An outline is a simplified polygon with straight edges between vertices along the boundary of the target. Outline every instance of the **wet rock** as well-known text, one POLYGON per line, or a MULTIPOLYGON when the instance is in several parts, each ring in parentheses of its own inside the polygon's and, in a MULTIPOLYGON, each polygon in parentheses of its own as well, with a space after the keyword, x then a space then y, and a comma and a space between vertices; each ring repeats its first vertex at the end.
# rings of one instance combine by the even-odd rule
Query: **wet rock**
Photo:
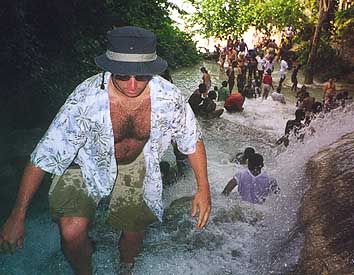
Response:
POLYGON ((354 204, 354 132, 343 137, 338 141, 327 149, 317 154, 308 164, 307 171, 311 184, 310 188, 305 195, 299 213, 299 222, 303 229, 305 237, 305 242, 301 254, 299 262, 293 274, 310 275, 318 274, 329 275, 350 275, 354 274, 354 213, 353 215, 354 204))
POLYGON ((203 248, 208 250, 212 250, 223 245, 223 237, 212 230, 208 226, 203 230, 196 229, 196 219, 191 216, 192 203, 193 197, 189 196, 187 197, 183 197, 172 202, 170 206, 166 209, 165 214, 165 218, 163 224, 161 225, 163 230, 168 234, 175 245, 180 244, 184 246, 189 251, 203 248))

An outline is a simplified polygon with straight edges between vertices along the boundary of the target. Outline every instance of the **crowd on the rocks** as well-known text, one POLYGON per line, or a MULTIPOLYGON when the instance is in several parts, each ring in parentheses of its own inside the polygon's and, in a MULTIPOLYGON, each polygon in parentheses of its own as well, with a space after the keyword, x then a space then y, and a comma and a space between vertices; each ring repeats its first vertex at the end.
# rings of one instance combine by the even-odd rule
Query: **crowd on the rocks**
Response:
MULTIPOLYGON (((302 65, 296 60, 295 53, 291 50, 294 37, 294 33, 291 26, 284 31, 279 45, 271 37, 259 37, 256 32, 253 37, 253 47, 249 47, 243 39, 233 39, 229 36, 225 47, 216 44, 214 53, 222 71, 224 71, 227 80, 222 81, 220 89, 216 86, 212 89, 212 81, 209 73, 205 67, 201 67, 202 77, 202 82, 189 98, 189 103, 196 116, 200 116, 207 119, 220 117, 225 110, 230 113, 244 111, 243 105, 246 98, 250 99, 259 98, 263 101, 270 97, 275 101, 286 104, 286 100, 282 92, 283 83, 287 76, 287 72, 291 70, 291 90, 296 98, 296 106, 295 119, 288 120, 285 126, 284 134, 275 144, 289 146, 289 136, 293 135, 301 141, 304 137, 304 130, 318 114, 329 111, 340 106, 344 106, 350 98, 347 92, 337 93, 334 78, 324 84, 322 102, 315 99, 310 93, 305 85, 300 85, 297 77, 302 65), (276 62, 279 62, 279 82, 275 84, 272 76, 276 62), (223 108, 218 108, 214 100, 224 102, 223 108)), ((278 191, 273 180, 260 170, 263 166, 263 157, 255 153, 253 148, 246 148, 245 152, 240 155, 242 164, 248 164, 248 169, 232 178, 224 189, 223 194, 227 195, 237 185, 242 199, 255 203, 263 202, 265 195, 272 191, 278 191), (248 189, 252 180, 256 187, 253 191, 248 189), (260 194, 255 194, 256 188, 260 194), (249 159, 249 155, 256 156, 249 159)))
MULTIPOLYGON (((221 83, 220 90, 216 85, 211 91, 212 83, 210 75, 205 67, 201 67, 202 77, 202 82, 190 97, 189 102, 195 114, 208 118, 214 118, 219 116, 223 113, 222 109, 216 109, 216 104, 210 102, 215 100, 224 102, 224 109, 229 112, 242 112, 245 98, 255 98, 260 97, 265 100, 270 96, 274 100, 285 104, 285 97, 281 92, 283 81, 285 80, 287 71, 293 63, 293 54, 291 50, 294 34, 290 26, 278 46, 275 40, 268 37, 261 38, 256 32, 254 36, 253 47, 249 47, 243 38, 239 39, 232 39, 231 36, 228 37, 226 47, 221 47, 220 44, 216 45, 214 53, 220 65, 220 70, 224 71, 227 79, 221 83), (274 88, 272 74, 274 70, 274 64, 279 60, 280 70, 280 80, 276 89, 274 88), (205 108, 207 104, 208 108, 205 108)), ((296 64, 291 80, 297 81, 297 75, 300 65, 296 64)), ((297 83, 294 88, 297 89, 297 83)))
POLYGON ((296 123, 290 122, 286 124, 284 136, 277 141, 277 144, 281 144, 288 145, 288 136, 293 133, 302 139, 304 135, 298 134, 299 128, 303 128, 308 125, 313 118, 320 112, 328 112, 333 109, 346 104, 346 101, 351 100, 347 92, 337 93, 334 79, 330 79, 324 86, 322 102, 315 99, 310 93, 304 84, 299 88, 298 75, 301 65, 297 60, 292 48, 294 36, 293 28, 289 27, 281 33, 281 40, 278 46, 275 39, 267 36, 263 37, 256 32, 253 34, 252 48, 242 39, 234 39, 229 35, 225 48, 219 44, 215 46, 214 53, 222 71, 225 72, 225 76, 228 80, 222 81, 220 89, 216 85, 211 91, 212 81, 210 75, 205 67, 201 67, 202 77, 202 82, 189 98, 189 103, 196 115, 209 119, 221 116, 225 110, 230 113, 244 111, 244 106, 245 98, 252 99, 258 97, 265 101, 269 96, 275 101, 286 104, 286 100, 282 91, 283 83, 287 76, 287 72, 291 69, 291 91, 294 92, 297 100, 296 105, 298 111, 295 119, 296 123), (275 62, 279 62, 279 82, 276 84, 271 74, 275 71, 275 62), (214 100, 224 102, 224 109, 218 109, 214 100))

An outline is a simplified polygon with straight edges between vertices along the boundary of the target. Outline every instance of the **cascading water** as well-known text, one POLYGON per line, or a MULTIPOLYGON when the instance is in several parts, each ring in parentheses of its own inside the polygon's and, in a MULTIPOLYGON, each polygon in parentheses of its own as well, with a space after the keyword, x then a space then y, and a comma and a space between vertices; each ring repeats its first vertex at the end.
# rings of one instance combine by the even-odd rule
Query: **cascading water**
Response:
MULTIPOLYGON (((297 262, 304 238, 297 228, 296 217, 303 195, 308 187, 305 171, 307 161, 321 150, 327 147, 343 135, 354 131, 354 105, 335 110, 312 122, 303 142, 291 140, 288 148, 275 145, 275 141, 283 134, 286 121, 294 117, 294 95, 285 91, 290 103, 285 106, 270 99, 263 102, 259 99, 246 100, 243 113, 232 114, 224 113, 220 119, 208 120, 200 120, 208 157, 208 170, 212 193, 213 210, 209 222, 204 230, 195 230, 195 218, 191 218, 191 197, 195 190, 195 180, 191 170, 187 170, 184 177, 164 191, 164 202, 166 206, 173 205, 167 212, 165 223, 154 225, 148 230, 141 255, 137 261, 134 274, 186 274, 233 274, 237 275, 270 274, 284 274, 292 269, 297 262), (235 191, 226 198, 220 194, 226 184, 236 171, 245 168, 230 161, 237 153, 249 146, 253 147, 264 156, 266 171, 276 178, 281 190, 279 194, 270 196, 262 206, 241 202, 235 191)), ((30 212, 27 220, 25 248, 13 256, 0 254, 0 274, 73 274, 61 251, 58 231, 55 224, 51 223, 45 195, 41 193, 30 212)), ((102 224, 100 215, 93 227, 91 235, 96 242, 96 249, 93 260, 95 274, 115 274, 118 256, 117 245, 119 235, 102 224)), ((177 86, 188 96, 199 84, 201 77, 199 67, 175 72, 172 76, 177 86)), ((216 64, 204 63, 212 75, 213 84, 219 86, 226 77, 216 64)), ((4 181, 9 173, 3 171, 0 176, 4 181)), ((173 160, 170 150, 166 155, 166 159, 173 160)), ((8 209, 11 202, 7 201, 4 207, 8 209)), ((1 187, 1 193, 9 190, 1 187)))

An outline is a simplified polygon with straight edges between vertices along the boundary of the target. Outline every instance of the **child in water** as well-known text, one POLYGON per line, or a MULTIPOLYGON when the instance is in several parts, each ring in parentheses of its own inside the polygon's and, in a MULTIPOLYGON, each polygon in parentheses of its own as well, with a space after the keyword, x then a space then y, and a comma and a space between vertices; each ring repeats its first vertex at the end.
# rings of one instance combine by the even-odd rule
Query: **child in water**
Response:
POLYGON ((221 194, 228 196, 227 195, 238 185, 238 192, 240 195, 242 200, 253 203, 258 204, 262 204, 270 193, 278 193, 280 189, 279 188, 275 179, 271 177, 264 171, 262 171, 263 165, 263 157, 259 154, 256 153, 251 155, 248 160, 248 169, 238 172, 235 175, 232 179, 231 178, 221 194))

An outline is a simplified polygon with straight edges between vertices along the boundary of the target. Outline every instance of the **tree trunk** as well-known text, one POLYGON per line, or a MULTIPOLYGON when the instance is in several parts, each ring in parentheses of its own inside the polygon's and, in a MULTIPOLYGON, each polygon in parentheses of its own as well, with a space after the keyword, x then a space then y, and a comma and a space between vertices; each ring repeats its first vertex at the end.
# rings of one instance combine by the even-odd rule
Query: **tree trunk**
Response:
POLYGON ((314 65, 316 61, 317 51, 319 45, 321 33, 321 31, 323 23, 327 21, 330 7, 332 6, 332 1, 334 0, 321 0, 320 2, 318 20, 312 40, 312 41, 306 66, 305 75, 305 84, 311 84, 313 83, 314 71, 314 65))

